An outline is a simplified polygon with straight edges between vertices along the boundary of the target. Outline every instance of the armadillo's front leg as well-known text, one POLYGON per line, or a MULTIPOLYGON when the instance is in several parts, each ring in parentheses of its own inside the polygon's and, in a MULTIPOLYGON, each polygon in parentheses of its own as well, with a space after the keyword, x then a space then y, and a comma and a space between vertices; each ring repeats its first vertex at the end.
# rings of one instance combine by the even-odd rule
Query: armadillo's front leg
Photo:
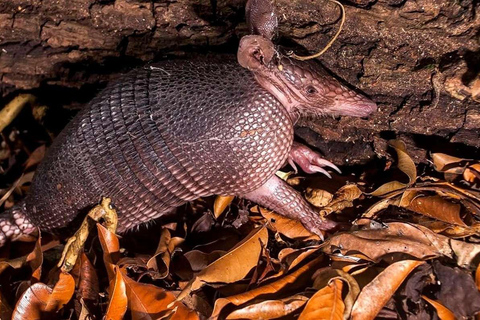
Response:
POLYGON ((322 237, 323 237, 322 231, 329 230, 335 228, 337 224, 332 221, 322 219, 312 208, 299 193, 282 180, 275 176, 273 176, 263 185, 257 189, 247 194, 243 195, 243 198, 253 201, 274 211, 277 213, 292 219, 298 220, 310 231, 322 237))
POLYGON ((304 172, 309 173, 314 173, 316 172, 321 173, 331 178, 330 174, 322 167, 328 167, 333 169, 340 173, 341 173, 337 166, 328 161, 324 159, 316 152, 312 150, 306 146, 302 144, 294 141, 291 150, 288 157, 288 162, 294 169, 296 171, 295 163, 301 167, 304 172))

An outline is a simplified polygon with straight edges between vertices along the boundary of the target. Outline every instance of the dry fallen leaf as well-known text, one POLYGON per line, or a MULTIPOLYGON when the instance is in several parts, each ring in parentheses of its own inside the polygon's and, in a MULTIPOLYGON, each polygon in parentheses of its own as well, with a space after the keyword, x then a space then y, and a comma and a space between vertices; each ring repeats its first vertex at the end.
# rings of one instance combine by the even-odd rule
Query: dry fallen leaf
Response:
POLYGON ((115 270, 115 265, 119 258, 120 244, 117 236, 113 233, 108 230, 102 225, 97 223, 97 227, 100 243, 102 247, 103 251, 103 256, 109 279, 111 281, 116 278, 114 268, 115 270))
POLYGON ((415 164, 406 151, 406 147, 404 142, 400 140, 390 140, 389 145, 393 147, 397 153, 398 159, 398 168, 407 175, 409 180, 407 184, 396 181, 392 181, 384 184, 371 193, 370 194, 374 196, 384 196, 392 192, 400 190, 405 188, 411 185, 415 182, 417 177, 416 168, 415 164))
POLYGON ((254 230, 233 248, 224 255, 201 271, 194 277, 178 297, 179 300, 191 292, 200 288, 207 283, 214 283, 218 282, 225 283, 231 283, 243 279, 250 270, 257 265, 263 247, 268 241, 268 232, 265 227, 261 227, 254 230))
POLYGON ((174 237, 172 238, 169 230, 163 227, 161 235, 155 254, 149 259, 147 263, 147 267, 154 270, 159 273, 159 278, 163 278, 168 277, 171 258, 176 247, 180 246, 184 241, 184 239, 179 237, 174 237))
POLYGON ((297 287, 304 285, 306 281, 310 281, 310 277, 322 261, 322 257, 320 257, 311 261, 290 274, 288 274, 275 281, 246 292, 225 298, 220 298, 216 300, 213 312, 211 316, 212 320, 219 318, 224 307, 231 304, 238 306, 248 302, 260 296, 267 298, 271 294, 280 294, 284 289, 293 290, 297 287))
POLYGON ((42 283, 38 282, 29 287, 21 296, 18 301, 13 312, 12 320, 17 320, 40 319, 43 312, 44 313, 50 313, 59 311, 71 298, 75 289, 75 283, 73 277, 67 273, 60 273, 59 278, 53 289, 42 283))
POLYGON ((268 300, 257 303, 252 304, 234 311, 227 316, 226 319, 273 319, 281 317, 288 315, 302 307, 308 301, 307 297, 298 294, 291 297, 275 300, 268 300))
POLYGON ((424 263, 423 261, 409 260, 403 260, 390 265, 373 280, 364 287, 360 293, 353 307, 351 317, 352 320, 373 320, 413 269, 424 263))
POLYGON ((449 239, 444 236, 438 235, 426 228, 418 225, 397 222, 386 224, 386 228, 365 230, 339 234, 335 235, 328 239, 323 249, 327 254, 332 254, 338 251, 343 255, 346 256, 360 252, 373 261, 379 261, 383 256, 395 253, 406 254, 419 259, 429 259, 441 256, 453 257, 453 251, 449 243, 449 239))
POLYGON ((348 319, 350 316, 353 305, 357 298, 360 292, 360 288, 355 278, 348 273, 341 270, 330 268, 332 267, 326 267, 320 269, 316 271, 312 278, 314 279, 313 288, 318 289, 322 289, 326 287, 331 284, 332 280, 336 279, 340 280, 348 285, 348 290, 343 289, 343 293, 347 292, 342 302, 344 311, 343 312, 343 318, 348 319))
POLYGON ((298 320, 319 320, 323 319, 330 320, 343 320, 344 316, 345 307, 342 298, 343 281, 339 279, 333 279, 328 285, 316 292, 308 302, 305 308, 299 316, 298 320))
POLYGON ((455 319, 455 315, 447 308, 440 303, 423 295, 422 294, 422 298, 432 305, 436 310, 439 318, 441 320, 453 320, 455 319))
POLYGON ((128 302, 126 291, 126 287, 124 279, 121 274, 120 270, 118 266, 113 266, 114 278, 110 282, 109 291, 110 297, 109 302, 105 316, 105 319, 110 320, 119 320, 123 319, 125 314, 127 310, 128 302))
POLYGON ((126 288, 126 294, 128 298, 128 308, 130 309, 133 320, 150 320, 160 319, 163 315, 168 317, 165 319, 178 320, 194 320, 199 319, 198 315, 184 306, 181 302, 175 302, 175 296, 171 293, 157 286, 137 282, 128 277, 123 271, 118 272, 122 278, 126 288))
POLYGON ((263 217, 267 220, 270 226, 277 232, 291 239, 314 240, 320 240, 319 236, 312 233, 306 229, 300 221, 287 218, 281 215, 277 214, 273 212, 260 207, 259 211, 263 217))
POLYGON ((232 202, 234 200, 235 196, 217 196, 215 199, 214 206, 214 210, 213 210, 215 218, 218 219, 225 210, 232 202))

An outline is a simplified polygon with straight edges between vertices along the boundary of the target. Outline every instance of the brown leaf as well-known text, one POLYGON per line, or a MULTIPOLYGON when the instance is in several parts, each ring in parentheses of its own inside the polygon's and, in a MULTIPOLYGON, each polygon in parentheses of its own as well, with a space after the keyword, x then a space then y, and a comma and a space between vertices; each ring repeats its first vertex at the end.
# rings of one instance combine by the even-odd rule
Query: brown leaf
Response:
POLYGON ((11 122, 20 112, 24 106, 35 101, 35 97, 30 94, 20 94, 14 98, 6 105, 0 110, 0 132, 11 123, 11 122))
POLYGON ((397 181, 393 181, 386 183, 378 188, 370 194, 374 196, 384 196, 391 192, 399 190, 411 185, 414 183, 417 177, 416 168, 415 164, 406 151, 406 147, 404 142, 400 140, 390 140, 389 145, 393 147, 397 153, 398 159, 398 168, 408 176, 409 181, 407 184, 397 181))
POLYGON ((234 311, 227 316, 226 319, 273 319, 285 316, 297 310, 303 306, 308 300, 308 298, 302 295, 294 295, 294 296, 277 300, 268 300, 253 304, 247 306, 240 309, 234 311))
POLYGON ((39 233, 39 236, 35 244, 34 250, 26 257, 26 261, 30 266, 32 270, 31 282, 33 283, 41 281, 40 280, 41 275, 43 260, 43 254, 41 244, 41 236, 39 233))
POLYGON ((30 168, 36 165, 42 161, 45 155, 46 147, 45 145, 41 145, 32 152, 29 157, 25 163, 24 167, 24 171, 26 171, 30 168))
POLYGON ((220 195, 215 198, 214 206, 214 210, 213 210, 215 218, 218 219, 225 210, 232 202, 234 200, 235 196, 224 196, 220 195))
POLYGON ((460 217, 461 206, 459 204, 453 203, 437 195, 433 196, 425 196, 414 190, 407 190, 402 197, 400 202, 400 206, 423 215, 452 224, 463 226, 466 226, 460 217))
POLYGON ((56 284, 53 289, 42 283, 38 282, 29 287, 22 295, 16 305, 12 316, 12 320, 17 320, 40 319, 42 314, 48 312, 53 313, 59 311, 71 298, 75 289, 75 285, 73 277, 67 273, 60 273, 58 282, 56 284))
POLYGON ((353 307, 351 318, 353 320, 374 319, 409 274, 414 269, 425 262, 421 261, 409 260, 403 260, 390 265, 373 280, 362 289, 353 307))
POLYGON ((75 290, 75 282, 73 278, 69 273, 60 272, 58 281, 49 295, 44 311, 49 312, 55 312, 61 309, 63 305, 69 302, 75 290))
POLYGON ((323 207, 327 205, 331 202, 333 198, 333 194, 332 194, 325 190, 308 187, 305 191, 305 197, 307 201, 311 204, 316 207, 323 207))
MULTIPOLYGON (((360 292, 360 288, 355 278, 346 272, 336 269, 332 269, 331 267, 321 268, 322 269, 317 270, 313 276, 314 281, 313 288, 318 289, 323 289, 331 284, 332 280, 336 279, 340 280, 344 282, 348 285, 348 291, 345 297, 342 302, 344 306, 343 317, 347 320, 350 316, 353 305, 357 298, 360 292)), ((344 293, 347 290, 343 290, 344 293)))
POLYGON ((313 260, 291 273, 275 281, 246 292, 228 297, 224 298, 220 298, 215 301, 214 309, 212 314, 211 319, 218 319, 224 307, 231 304, 238 306, 250 301, 260 296, 264 297, 273 294, 280 294, 284 289, 293 290, 297 287, 305 285, 305 282, 310 281, 310 277, 324 258, 320 257, 313 260))
POLYGON ((126 291, 126 287, 124 279, 122 275, 118 266, 113 266, 114 278, 110 282, 110 287, 109 291, 110 295, 109 304, 105 316, 105 320, 122 320, 127 310, 128 302, 126 291))
POLYGON ((442 153, 433 153, 432 156, 432 160, 434 167, 434 169, 440 172, 446 172, 458 174, 462 174, 464 169, 463 167, 460 167, 460 171, 458 170, 457 170, 461 163, 464 162, 469 161, 468 159, 464 159, 452 156, 442 153))
POLYGON ((456 319, 453 313, 439 302, 422 295, 422 298, 432 305, 436 310, 438 316, 440 320, 454 320, 456 319))
POLYGON ((202 270, 219 258, 226 254, 226 251, 220 250, 216 250, 209 253, 205 253, 198 250, 192 250, 184 254, 185 257, 189 262, 193 272, 198 272, 202 270))
POLYGON ((319 236, 312 233, 305 228, 300 221, 287 218, 281 215, 277 214, 273 212, 260 207, 260 212, 262 216, 266 219, 271 227, 277 232, 291 239, 314 240, 320 240, 319 236))
POLYGON ((347 184, 335 192, 333 199, 328 205, 320 210, 320 216, 324 217, 331 213, 335 212, 340 213, 344 209, 353 206, 353 201, 358 199, 363 193, 358 187, 357 185, 353 184, 347 184))
POLYGON ((450 245, 447 237, 436 234, 424 227, 417 225, 395 222, 386 224, 387 228, 364 230, 335 235, 330 238, 323 249, 328 254, 338 251, 347 256, 351 253, 356 253, 361 252, 373 261, 379 261, 384 255, 395 253, 407 254, 418 259, 427 259, 442 256, 453 258, 453 251, 450 245))
POLYGON ((312 320, 319 319, 343 320, 345 306, 342 299, 342 294, 343 282, 339 279, 333 279, 328 285, 316 292, 308 302, 305 308, 297 320, 312 320))
POLYGON ((38 282, 28 288, 21 296, 17 302, 14 311, 12 315, 12 320, 36 320, 41 318, 41 312, 44 307, 44 301, 48 300, 48 296, 50 293, 51 289, 45 284, 38 282))
POLYGON ((128 277, 125 273, 119 271, 126 287, 126 292, 128 299, 128 304, 133 320, 141 320, 159 319, 163 316, 168 316, 168 319, 175 320, 190 320, 199 319, 198 315, 193 311, 190 310, 180 302, 175 302, 175 297, 172 293, 168 292, 161 288, 153 285, 140 283, 137 282, 128 277), (168 306, 172 303, 175 303, 171 306, 168 306))
POLYGON ((180 300, 194 290, 198 289, 207 283, 213 283, 217 282, 226 283, 231 283, 243 279, 251 269, 257 265, 263 247, 268 241, 268 233, 266 227, 262 227, 253 230, 249 235, 224 255, 209 265, 195 276, 181 293, 178 298, 180 300))
POLYGON ((97 222, 97 227, 100 243, 102 247, 103 253, 103 257, 107 272, 108 273, 109 281, 111 281, 116 278, 114 268, 115 270, 115 265, 118 261, 120 256, 120 246, 118 238, 115 234, 106 229, 105 227, 98 223, 97 222))
POLYGON ((99 287, 99 283, 98 276, 96 270, 89 260, 84 252, 80 257, 80 278, 78 286, 78 295, 84 300, 96 300, 100 291, 99 287))
POLYGON ((480 294, 470 273, 457 267, 453 267, 443 264, 438 260, 434 260, 432 264, 435 276, 437 280, 441 285, 434 293, 436 299, 454 313, 457 319, 464 319, 471 318, 480 311, 480 294))
POLYGON ((164 278, 168 276, 169 272, 170 261, 176 247, 177 247, 184 242, 184 239, 179 237, 174 237, 172 238, 169 230, 163 227, 161 235, 155 254, 149 259, 147 263, 147 267, 154 270, 158 272, 160 276, 159 278, 164 278))

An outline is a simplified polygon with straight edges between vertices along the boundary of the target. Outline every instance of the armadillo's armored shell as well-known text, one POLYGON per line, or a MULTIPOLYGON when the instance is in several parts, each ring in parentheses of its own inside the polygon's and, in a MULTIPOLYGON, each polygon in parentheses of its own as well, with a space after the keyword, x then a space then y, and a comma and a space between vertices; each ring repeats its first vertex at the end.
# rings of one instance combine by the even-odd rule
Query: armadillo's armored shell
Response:
POLYGON ((242 68, 233 60, 222 62, 181 60, 164 62, 137 70, 109 86, 76 116, 56 140, 35 176, 26 204, 28 219, 45 230, 66 227, 82 212, 99 202, 102 196, 111 197, 119 213, 119 232, 172 211, 176 207, 192 199, 213 194, 244 194, 262 185, 285 161, 293 140, 293 126, 285 108, 271 95, 258 85, 249 71, 242 68))

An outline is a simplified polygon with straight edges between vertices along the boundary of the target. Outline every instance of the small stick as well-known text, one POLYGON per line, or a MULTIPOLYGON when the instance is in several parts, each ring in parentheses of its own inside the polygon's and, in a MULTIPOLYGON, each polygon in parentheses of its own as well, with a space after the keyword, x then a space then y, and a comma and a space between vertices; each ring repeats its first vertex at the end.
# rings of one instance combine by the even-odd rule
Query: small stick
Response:
POLYGON ((297 60, 303 61, 312 59, 317 58, 322 55, 322 54, 328 50, 337 38, 342 30, 345 20, 345 11, 344 7, 341 3, 336 0, 328 0, 338 5, 340 8, 342 16, 339 28, 336 34, 335 35, 323 49, 317 53, 307 56, 300 56, 296 55, 293 51, 288 52, 287 55, 297 60))

